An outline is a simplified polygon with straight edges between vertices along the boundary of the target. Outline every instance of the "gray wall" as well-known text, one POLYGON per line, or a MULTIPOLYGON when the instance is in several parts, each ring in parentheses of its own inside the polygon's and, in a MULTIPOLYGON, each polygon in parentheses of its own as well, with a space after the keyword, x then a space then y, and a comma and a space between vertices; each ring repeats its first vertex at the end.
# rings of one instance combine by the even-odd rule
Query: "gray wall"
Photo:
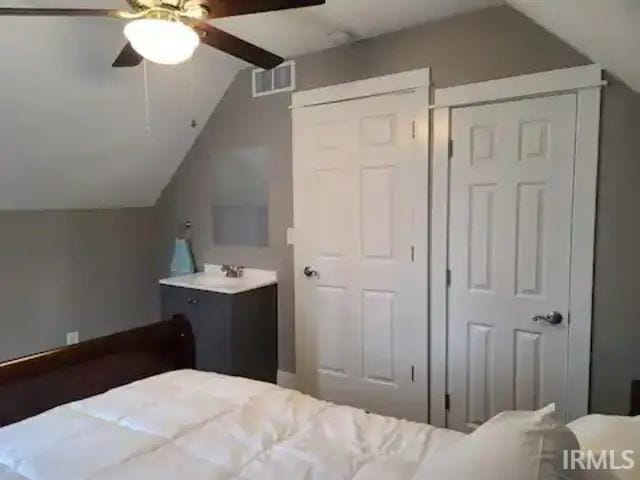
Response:
MULTIPOLYGON (((179 222, 189 219, 194 222, 194 249, 198 262, 229 262, 277 269, 280 276, 280 364, 283 369, 294 370, 292 251, 285 243, 285 230, 292 222, 292 186, 290 96, 282 95, 252 99, 249 69, 239 74, 210 118, 207 125, 160 198, 157 208, 161 230, 163 266, 168 263, 171 241, 179 222), (211 230, 212 164, 226 150, 246 146, 264 146, 270 150, 270 248, 258 249, 213 246, 211 230)), ((587 59, 549 33, 509 7, 498 7, 432 23, 417 28, 297 58, 298 90, 307 89, 427 66, 432 68, 432 81, 437 88, 590 63, 587 59)), ((596 411, 627 413, 630 377, 640 378, 640 320, 636 314, 639 295, 636 278, 640 276, 640 257, 633 248, 640 243, 640 228, 633 215, 640 202, 640 189, 634 186, 639 172, 640 136, 634 130, 640 123, 640 96, 615 80, 605 93, 603 126, 596 277, 592 405, 596 411)))
POLYGON ((595 271, 594 304, 591 405, 594 412, 629 414, 630 379, 640 379, 640 226, 638 218, 640 207, 640 95, 615 78, 608 76, 609 85, 604 91, 602 113, 598 193, 596 261, 595 271))
POLYGON ((153 249, 156 232, 153 209, 139 209, 76 211, 0 212, 0 361, 64 345, 67 331, 79 331, 81 340, 103 335, 158 320, 157 281, 157 251, 153 249))

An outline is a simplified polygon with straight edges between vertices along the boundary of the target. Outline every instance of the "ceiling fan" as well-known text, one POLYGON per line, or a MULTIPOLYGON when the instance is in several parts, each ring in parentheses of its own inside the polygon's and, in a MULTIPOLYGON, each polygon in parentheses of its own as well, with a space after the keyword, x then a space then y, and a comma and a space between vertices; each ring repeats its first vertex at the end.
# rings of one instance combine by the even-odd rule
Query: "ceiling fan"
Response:
POLYGON ((145 58, 156 63, 167 64, 176 64, 189 60, 201 42, 262 68, 271 69, 283 62, 283 58, 212 26, 206 20, 241 15, 322 5, 327 0, 127 0, 132 10, 68 8, 55 9, 51 8, 0 8, 0 16, 55 16, 106 17, 128 21, 123 30, 128 42, 113 63, 114 67, 136 67, 145 58))

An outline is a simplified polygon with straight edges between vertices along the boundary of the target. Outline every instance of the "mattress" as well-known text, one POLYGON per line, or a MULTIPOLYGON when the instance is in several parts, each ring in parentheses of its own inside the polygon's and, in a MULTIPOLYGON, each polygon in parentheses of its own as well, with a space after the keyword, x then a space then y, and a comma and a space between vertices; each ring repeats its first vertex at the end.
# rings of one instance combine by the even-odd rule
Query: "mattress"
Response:
POLYGON ((336 405, 266 383, 190 370, 180 370, 142 380, 87 399, 62 406, 21 422, 0 429, 0 480, 73 480, 77 479, 160 480, 250 480, 411 479, 420 464, 462 437, 460 433, 411 422, 370 414, 358 409, 336 405))

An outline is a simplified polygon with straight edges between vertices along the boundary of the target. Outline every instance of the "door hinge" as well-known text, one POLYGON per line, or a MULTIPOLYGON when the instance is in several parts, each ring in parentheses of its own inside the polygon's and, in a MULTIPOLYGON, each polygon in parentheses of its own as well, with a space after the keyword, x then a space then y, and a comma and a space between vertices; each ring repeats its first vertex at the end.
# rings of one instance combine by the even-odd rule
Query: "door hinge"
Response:
POLYGON ((445 396, 445 409, 446 411, 450 411, 450 394, 446 393, 445 396))
POLYGON ((415 246, 412 245, 410 251, 411 262, 414 262, 415 260, 415 246))
POLYGON ((454 144, 452 139, 450 139, 448 143, 448 152, 449 158, 452 158, 453 154, 453 149, 454 144))
POLYGON ((414 383, 415 383, 415 366, 412 365, 411 368, 411 382, 414 383))
POLYGON ((412 121, 412 138, 415 139, 416 137, 416 120, 412 121))
POLYGON ((450 269, 448 268, 447 267, 445 275, 446 277, 446 286, 449 287, 451 286, 452 278, 452 274, 450 269))

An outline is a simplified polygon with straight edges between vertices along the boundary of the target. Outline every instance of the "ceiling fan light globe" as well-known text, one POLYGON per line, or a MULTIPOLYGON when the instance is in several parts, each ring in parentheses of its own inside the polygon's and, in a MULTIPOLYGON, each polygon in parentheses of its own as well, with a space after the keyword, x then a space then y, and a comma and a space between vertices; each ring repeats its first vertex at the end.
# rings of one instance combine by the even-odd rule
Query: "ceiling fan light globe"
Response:
POLYGON ((198 34, 191 28, 182 22, 171 20, 143 18, 129 22, 124 29, 124 33, 134 49, 143 57, 155 63, 170 65, 181 63, 191 58, 200 42, 198 34))

